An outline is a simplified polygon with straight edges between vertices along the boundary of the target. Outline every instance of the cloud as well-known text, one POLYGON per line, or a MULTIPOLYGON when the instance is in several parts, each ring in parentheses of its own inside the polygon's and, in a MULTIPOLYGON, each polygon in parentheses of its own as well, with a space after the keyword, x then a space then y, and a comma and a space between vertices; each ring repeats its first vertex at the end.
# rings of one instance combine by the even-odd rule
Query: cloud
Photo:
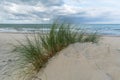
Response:
POLYGON ((23 23, 21 22, 28 23, 45 23, 52 22, 54 19, 59 18, 62 20, 73 23, 96 23, 111 22, 112 24, 112 19, 114 23, 119 21, 120 19, 120 14, 119 7, 120 9, 119 3, 120 1, 118 0, 6 0, 2 1, 2 0, 0 2, 0 22, 3 23, 9 22, 10 23, 23 23), (115 6, 112 6, 113 5, 115 6))

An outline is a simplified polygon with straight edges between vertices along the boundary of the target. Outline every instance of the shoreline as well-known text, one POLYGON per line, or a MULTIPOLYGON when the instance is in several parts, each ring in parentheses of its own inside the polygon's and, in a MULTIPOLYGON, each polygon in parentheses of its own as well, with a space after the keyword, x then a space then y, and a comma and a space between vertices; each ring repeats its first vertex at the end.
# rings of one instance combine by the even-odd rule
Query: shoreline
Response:
MULTIPOLYGON (((34 32, 0 32, 1 35, 1 33, 4 34, 34 34, 34 32)), ((120 35, 106 35, 104 34, 102 35, 103 34, 97 36, 106 37, 120 37, 120 35)), ((43 35, 47 33, 42 33, 43 32, 39 33, 42 35, 43 34, 43 35)))

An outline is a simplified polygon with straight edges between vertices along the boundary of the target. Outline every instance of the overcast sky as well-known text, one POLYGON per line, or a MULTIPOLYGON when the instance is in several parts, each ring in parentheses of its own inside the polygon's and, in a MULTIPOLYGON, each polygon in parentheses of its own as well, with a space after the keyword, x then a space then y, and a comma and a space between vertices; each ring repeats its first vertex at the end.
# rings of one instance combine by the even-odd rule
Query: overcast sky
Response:
POLYGON ((60 20, 72 23, 89 23, 96 24, 94 23, 101 24, 99 23, 106 24, 115 24, 115 23, 119 24, 120 22, 120 0, 0 0, 0 23, 49 23, 53 21, 57 18, 60 20))

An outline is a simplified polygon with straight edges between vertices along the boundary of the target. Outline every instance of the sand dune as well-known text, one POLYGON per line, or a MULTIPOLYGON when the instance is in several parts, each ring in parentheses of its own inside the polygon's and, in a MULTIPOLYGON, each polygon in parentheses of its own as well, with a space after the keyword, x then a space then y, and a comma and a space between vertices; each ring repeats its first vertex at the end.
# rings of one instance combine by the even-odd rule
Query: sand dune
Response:
MULTIPOLYGON (((47 65, 43 70, 39 72, 37 76, 42 80, 120 80, 120 37, 102 37, 102 38, 99 43, 95 44, 89 43, 78 43, 72 44, 66 48, 59 52, 59 54, 52 58, 47 65)), ((24 38, 22 34, 16 34, 0 33, 0 80, 14 80, 14 76, 16 75, 11 75, 13 74, 8 72, 11 72, 13 67, 15 67, 15 63, 18 58, 17 59, 17 55, 10 53, 10 51, 12 47, 7 43, 15 43, 15 41, 13 38, 13 37, 17 39, 21 40, 24 38)), ((38 80, 40 79, 35 79, 38 80)), ((16 78, 15 80, 17 80, 16 78)))
POLYGON ((79 43, 73 44, 68 47, 60 52, 59 55, 55 56, 56 57, 52 59, 47 66, 43 71, 39 73, 39 77, 43 80, 120 80, 120 41, 119 43, 120 38, 118 37, 102 37, 104 38, 100 41, 101 42, 97 44, 87 43, 79 43))

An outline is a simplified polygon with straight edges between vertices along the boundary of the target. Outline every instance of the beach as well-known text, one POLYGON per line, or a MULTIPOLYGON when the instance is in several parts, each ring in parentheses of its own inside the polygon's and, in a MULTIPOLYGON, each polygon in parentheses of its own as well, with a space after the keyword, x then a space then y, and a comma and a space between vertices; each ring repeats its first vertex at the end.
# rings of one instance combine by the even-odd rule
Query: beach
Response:
MULTIPOLYGON (((35 79, 38 80, 77 80, 120 80, 120 41, 120 37, 110 36, 102 36, 99 42, 99 43, 94 44, 92 43, 77 43, 69 45, 68 47, 59 52, 59 54, 55 56, 51 59, 49 61, 45 68, 40 71, 37 76, 38 76, 39 79, 35 79)), ((16 39, 22 41, 23 38, 24 40, 24 34, 16 33, 0 33, 0 80, 19 80, 14 77, 17 75, 13 75, 14 73, 14 69, 16 62, 16 61, 19 58, 17 54, 11 52, 12 50, 12 45, 10 44, 16 44, 16 39)))

